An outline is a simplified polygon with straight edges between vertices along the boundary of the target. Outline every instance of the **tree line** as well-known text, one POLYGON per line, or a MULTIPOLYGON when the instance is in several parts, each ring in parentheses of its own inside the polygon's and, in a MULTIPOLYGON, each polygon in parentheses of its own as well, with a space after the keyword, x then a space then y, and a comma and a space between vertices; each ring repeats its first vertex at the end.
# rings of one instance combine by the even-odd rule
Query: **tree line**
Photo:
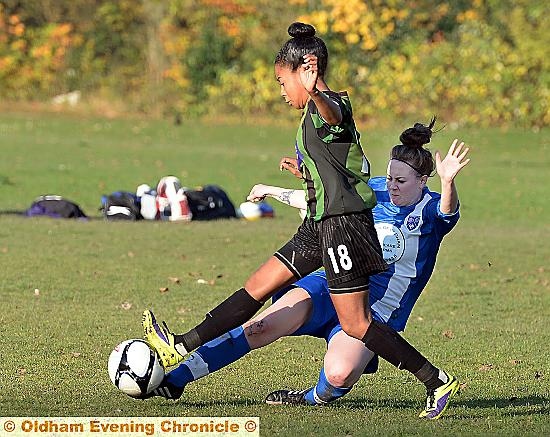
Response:
POLYGON ((285 30, 292 21, 303 21, 313 24, 330 49, 328 82, 335 89, 349 90, 357 118, 374 120, 399 117, 428 117, 435 112, 454 122, 481 125, 517 125, 539 127, 550 125, 550 23, 546 0, 290 0, 283 2, 262 0, 0 0, 0 99, 14 101, 44 101, 60 94, 79 91, 82 98, 121 102, 128 110, 149 113, 157 112, 185 117, 222 113, 244 115, 286 116, 288 111, 281 103, 273 73, 273 58, 288 36, 285 30))

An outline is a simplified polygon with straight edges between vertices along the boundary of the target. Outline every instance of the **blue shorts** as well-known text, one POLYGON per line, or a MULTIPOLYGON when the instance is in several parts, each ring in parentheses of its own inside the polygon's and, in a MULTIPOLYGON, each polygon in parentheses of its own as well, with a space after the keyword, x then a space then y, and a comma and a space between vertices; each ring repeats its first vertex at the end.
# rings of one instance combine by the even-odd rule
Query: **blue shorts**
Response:
MULTIPOLYGON (((313 306, 312 313, 309 320, 291 335, 296 336, 306 335, 325 339, 328 345, 331 338, 337 333, 342 330, 336 311, 332 303, 324 269, 310 274, 275 294, 272 298, 273 303, 282 297, 287 292, 295 288, 302 288, 307 291, 311 298, 313 306)), ((371 360, 363 373, 375 373, 378 367, 378 354, 371 360)), ((372 312, 373 318, 384 323, 376 313, 372 312)))

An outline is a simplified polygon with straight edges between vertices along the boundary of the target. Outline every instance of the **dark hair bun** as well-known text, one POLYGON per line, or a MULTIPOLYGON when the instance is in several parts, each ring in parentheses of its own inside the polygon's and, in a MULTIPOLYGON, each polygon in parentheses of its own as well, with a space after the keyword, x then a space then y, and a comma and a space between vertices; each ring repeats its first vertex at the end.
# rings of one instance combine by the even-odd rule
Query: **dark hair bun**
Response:
POLYGON ((300 38, 313 37, 315 34, 315 29, 312 25, 299 22, 294 22, 289 26, 288 31, 289 35, 294 38, 300 38))
POLYGON ((428 126, 420 123, 415 123, 413 127, 407 129, 401 134, 399 138, 403 145, 416 148, 421 148, 424 144, 428 144, 430 142, 432 134, 432 129, 435 123, 435 117, 433 117, 428 126))

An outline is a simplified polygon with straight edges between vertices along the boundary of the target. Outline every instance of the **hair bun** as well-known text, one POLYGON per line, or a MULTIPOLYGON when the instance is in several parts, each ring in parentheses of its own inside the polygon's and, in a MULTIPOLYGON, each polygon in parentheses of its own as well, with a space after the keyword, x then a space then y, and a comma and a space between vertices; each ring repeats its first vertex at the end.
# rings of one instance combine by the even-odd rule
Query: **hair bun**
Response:
POLYGON ((415 123, 413 127, 407 129, 401 134, 399 138, 403 145, 416 148, 421 148, 424 144, 428 144, 430 142, 432 134, 432 128, 435 123, 435 117, 433 117, 428 126, 420 123, 415 123))
POLYGON ((296 38, 302 38, 313 37, 316 33, 315 29, 312 25, 299 22, 295 22, 290 25, 288 29, 288 33, 291 37, 296 38))

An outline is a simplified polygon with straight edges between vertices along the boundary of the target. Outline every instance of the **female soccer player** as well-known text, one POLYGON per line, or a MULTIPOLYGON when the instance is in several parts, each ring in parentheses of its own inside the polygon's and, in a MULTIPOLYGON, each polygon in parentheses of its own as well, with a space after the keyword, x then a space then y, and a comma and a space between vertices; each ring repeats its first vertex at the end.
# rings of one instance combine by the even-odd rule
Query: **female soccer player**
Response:
POLYGON ((324 79, 328 58, 327 49, 323 41, 315 36, 315 29, 308 24, 294 23, 289 28, 290 39, 282 47, 275 59, 275 74, 281 88, 281 95, 290 106, 304 111, 296 139, 296 150, 299 168, 303 174, 308 206, 307 216, 293 237, 251 276, 243 287, 207 314, 203 322, 182 335, 174 335, 165 324, 159 326, 150 310, 146 310, 143 315, 144 336, 157 351, 165 368, 182 361, 187 353, 248 321, 261 307, 263 303, 283 287, 321 267, 325 268, 330 296, 343 330, 350 336, 360 340, 371 350, 397 367, 413 373, 431 391, 446 384, 447 380, 440 377, 441 372, 393 329, 372 317, 369 306, 369 277, 386 269, 374 226, 371 209, 376 203, 374 192, 367 183, 370 175, 369 165, 359 142, 359 135, 355 127, 350 102, 346 93, 337 93, 330 90, 324 79))
MULTIPOLYGON (((430 141, 431 130, 419 124, 401 134, 402 144, 393 148, 386 178, 374 178, 369 182, 376 194, 378 203, 373 212, 377 230, 389 269, 371 277, 371 310, 374 318, 402 332, 414 305, 432 273, 441 240, 459 220, 458 199, 454 180, 457 174, 470 160, 465 159, 468 149, 454 141, 445 159, 436 154, 437 171, 441 179, 441 195, 430 191, 423 182, 433 171, 433 157, 422 145, 430 141)), ((331 302, 324 272, 320 271, 309 275, 274 296, 274 303, 251 321, 221 337, 202 346, 175 370, 169 373, 162 385, 154 394, 170 398, 179 398, 187 383, 213 372, 239 359, 251 350, 264 346, 283 336, 290 335, 309 335, 326 339, 328 345, 323 368, 315 387, 303 391, 279 390, 269 394, 265 401, 271 404, 296 404, 323 405, 346 394, 363 373, 376 372, 378 359, 362 342, 347 335, 342 330, 331 302)), ((447 384, 428 393, 427 405, 420 417, 437 419, 447 407, 449 398, 459 389, 456 379, 448 378, 447 384)), ((306 208, 303 192, 256 184, 250 193, 249 200, 259 200, 269 196, 286 203, 299 208, 306 208)))

